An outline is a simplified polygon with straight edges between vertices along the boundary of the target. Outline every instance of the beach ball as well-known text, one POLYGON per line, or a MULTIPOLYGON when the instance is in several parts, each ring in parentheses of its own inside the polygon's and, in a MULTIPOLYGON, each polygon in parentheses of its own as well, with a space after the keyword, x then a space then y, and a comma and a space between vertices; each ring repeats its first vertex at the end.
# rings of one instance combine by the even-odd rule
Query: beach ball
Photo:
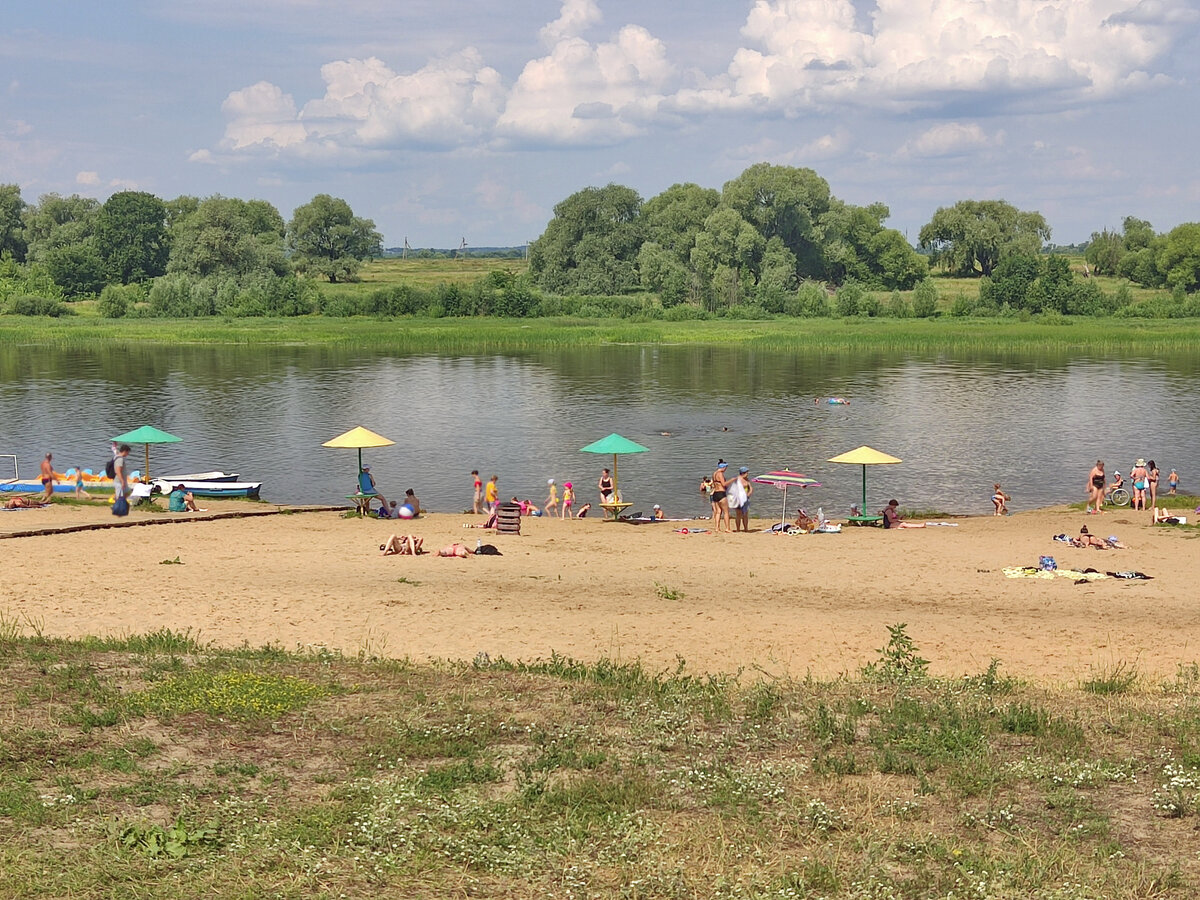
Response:
POLYGON ((412 519, 416 515, 411 505, 406 504, 399 507, 398 512, 399 519, 412 519))

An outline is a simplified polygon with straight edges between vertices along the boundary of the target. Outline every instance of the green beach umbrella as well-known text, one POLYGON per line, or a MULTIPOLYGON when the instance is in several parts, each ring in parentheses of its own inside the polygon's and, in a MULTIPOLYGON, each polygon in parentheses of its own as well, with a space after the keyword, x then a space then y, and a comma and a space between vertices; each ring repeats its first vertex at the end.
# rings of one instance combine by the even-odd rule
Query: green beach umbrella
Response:
POLYGON ((862 502, 861 515, 867 515, 866 492, 866 467, 870 465, 891 464, 902 463, 900 459, 864 445, 855 449, 829 459, 829 462, 844 464, 857 464, 862 466, 862 502))
POLYGON ((617 458, 619 454, 630 454, 648 452, 650 449, 613 432, 608 436, 581 448, 581 452, 613 455, 613 496, 618 497, 617 491, 618 487, 617 458))
POLYGON ((323 443, 322 446, 332 448, 353 448, 358 450, 358 470, 362 472, 362 449, 395 445, 395 442, 361 426, 356 427, 323 443))
POLYGON ((112 442, 119 444, 130 444, 143 443, 145 451, 145 467, 143 475, 143 482, 148 482, 150 478, 150 462, 149 445, 181 442, 182 439, 152 426, 144 425, 136 429, 112 438, 112 442))

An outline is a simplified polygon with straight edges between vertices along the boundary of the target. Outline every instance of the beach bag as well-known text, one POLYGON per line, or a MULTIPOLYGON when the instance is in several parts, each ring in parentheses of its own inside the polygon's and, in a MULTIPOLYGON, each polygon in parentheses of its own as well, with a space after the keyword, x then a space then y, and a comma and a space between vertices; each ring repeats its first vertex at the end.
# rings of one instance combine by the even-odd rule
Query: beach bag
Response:
POLYGON ((1057 564, 1055 558, 1050 556, 1041 556, 1039 559, 1039 568, 1044 571, 1053 571, 1057 569, 1057 564))
POLYGON ((115 458, 109 458, 105 465, 104 469, 106 477, 111 479, 115 478, 115 458))
POLYGON ((129 511, 129 503, 126 497, 122 494, 118 493, 114 500, 112 508, 113 515, 121 517, 128 515, 129 511))

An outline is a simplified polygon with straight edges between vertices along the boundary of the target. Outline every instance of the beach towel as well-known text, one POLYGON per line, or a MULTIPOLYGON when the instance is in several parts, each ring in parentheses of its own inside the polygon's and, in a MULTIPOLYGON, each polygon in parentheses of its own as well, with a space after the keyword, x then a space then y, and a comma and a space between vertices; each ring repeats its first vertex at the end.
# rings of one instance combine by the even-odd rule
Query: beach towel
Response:
POLYGON ((1060 577, 1070 578, 1076 583, 1105 579, 1107 575, 1090 568, 1085 570, 1057 569, 1050 570, 1037 567, 1018 567, 1003 568, 1004 577, 1011 578, 1029 578, 1051 580, 1060 577))

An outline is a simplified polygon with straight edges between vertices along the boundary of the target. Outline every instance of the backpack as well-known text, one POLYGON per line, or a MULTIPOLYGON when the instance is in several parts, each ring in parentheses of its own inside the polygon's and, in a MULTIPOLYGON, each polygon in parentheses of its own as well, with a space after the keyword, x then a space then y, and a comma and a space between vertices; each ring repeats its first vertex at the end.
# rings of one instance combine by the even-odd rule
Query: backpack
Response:
POLYGON ((104 469, 106 476, 111 479, 115 478, 115 458, 110 458, 106 463, 104 469))

